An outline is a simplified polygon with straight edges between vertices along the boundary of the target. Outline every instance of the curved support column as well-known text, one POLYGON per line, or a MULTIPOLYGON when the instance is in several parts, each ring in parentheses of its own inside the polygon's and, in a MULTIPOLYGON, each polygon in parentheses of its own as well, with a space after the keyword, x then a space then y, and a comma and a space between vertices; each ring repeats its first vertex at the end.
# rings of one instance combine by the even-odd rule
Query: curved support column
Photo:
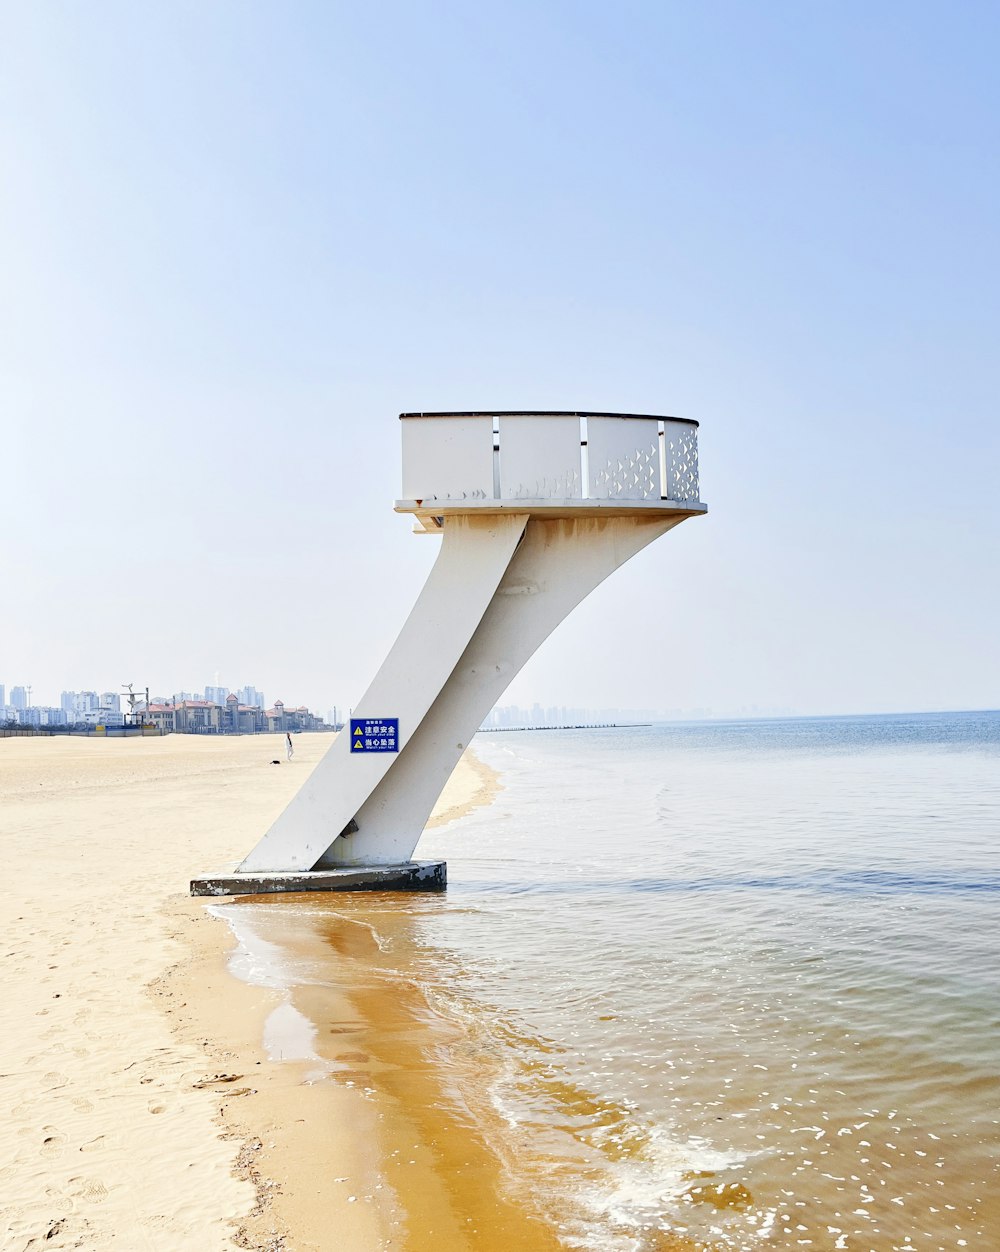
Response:
MULTIPOLYGON (((684 516, 657 516, 543 520, 533 517, 484 615, 435 700, 390 769, 356 812, 357 832, 333 842, 314 867, 402 862, 410 858, 433 806, 463 752, 492 706, 538 647, 573 608, 622 563, 681 521, 684 516)), ((454 520, 445 519, 445 536, 454 520)))
POLYGON ((579 602, 621 564, 685 518, 706 512, 698 496, 697 422, 637 413, 479 412, 403 414, 404 496, 395 508, 414 515, 421 529, 444 537, 441 553, 394 646, 354 713, 362 719, 398 719, 398 752, 353 750, 350 733, 340 735, 293 800, 239 868, 238 874, 296 873, 361 865, 390 865, 409 860, 437 798, 484 717, 536 649, 579 602))
MULTIPOLYGON (((372 753, 351 754, 348 733, 340 735, 280 817, 238 868, 238 872, 301 871, 313 868, 402 756, 478 627, 524 533, 527 513, 453 517, 444 526, 442 547, 426 583, 387 658, 354 712, 357 717, 399 717, 400 754, 372 753)), ((383 863, 393 858, 378 854, 372 859, 383 863)))

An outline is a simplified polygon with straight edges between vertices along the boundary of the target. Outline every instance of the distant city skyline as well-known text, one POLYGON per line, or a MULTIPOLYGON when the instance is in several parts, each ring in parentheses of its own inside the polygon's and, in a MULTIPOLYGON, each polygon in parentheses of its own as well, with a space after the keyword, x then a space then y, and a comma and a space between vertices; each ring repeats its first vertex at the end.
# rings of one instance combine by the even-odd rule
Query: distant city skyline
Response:
MULTIPOLYGON (((126 718, 129 697, 128 684, 123 684, 119 690, 90 688, 61 690, 58 701, 37 699, 37 687, 19 683, 10 687, 9 704, 5 697, 6 683, 0 683, 0 722, 13 722, 35 726, 107 723, 120 726, 126 718)), ((205 684, 204 691, 175 690, 162 694, 149 687, 150 705, 172 706, 186 703, 206 703, 224 706, 231 693, 229 688, 216 684, 205 684)), ((239 705, 264 711, 266 707, 264 693, 249 684, 235 690, 239 705)), ((146 687, 132 686, 137 710, 145 707, 146 687)), ((290 708, 306 708, 279 700, 275 703, 290 708)), ((45 692, 48 696, 53 689, 46 687, 45 692)))
MULTIPOLYGON (((802 709, 777 705, 730 705, 718 708, 711 706, 578 704, 509 701, 506 694, 484 721, 482 728, 626 721, 746 720, 829 715, 829 710, 802 709)), ((35 699, 35 686, 0 684, 0 721, 9 720, 11 712, 57 710, 77 716, 81 722, 97 722, 109 711, 119 720, 124 719, 125 691, 87 689, 61 691, 58 702, 35 699), (5 703, 4 690, 10 691, 5 703), (28 690, 33 694, 28 705, 28 690)), ((178 701, 209 701, 223 706, 232 689, 212 682, 201 689, 162 691, 150 687, 150 703, 156 705, 178 701)), ((264 693, 249 684, 235 690, 241 705, 266 709, 264 693)), ((950 712, 993 707, 986 704, 975 706, 955 705, 921 709, 879 709, 874 712, 891 713, 950 712)), ((348 714, 350 705, 329 704, 323 718, 330 725, 340 723, 348 714)), ((862 714, 873 710, 837 710, 841 715, 862 714)), ((298 706, 289 701, 280 702, 288 707, 322 707, 322 703, 298 706)), ((144 701, 145 689, 133 685, 137 697, 144 701)), ((42 688, 48 696, 54 688, 48 686, 42 688)), ((40 724, 34 717, 31 724, 40 724)))
POLYGON ((141 721, 165 733, 249 733, 322 730, 338 723, 336 706, 324 717, 313 713, 306 704, 294 705, 277 699, 271 709, 265 706, 264 694, 251 684, 234 691, 217 683, 206 685, 204 691, 175 691, 165 696, 150 688, 148 704, 145 689, 126 684, 121 691, 62 690, 58 705, 40 703, 31 698, 32 688, 22 684, 11 687, 11 703, 5 703, 5 684, 0 684, 0 725, 42 729, 82 727, 97 728, 124 728, 141 721))
MULTIPOLYGON (((6 705, 19 708, 30 707, 58 707, 69 709, 73 707, 72 698, 76 696, 95 696, 99 693, 117 701, 126 700, 129 684, 71 688, 65 687, 60 690, 58 699, 53 698, 57 684, 47 684, 40 690, 37 685, 20 684, 9 686, 9 702, 5 699, 6 683, 0 683, 0 709, 6 705)), ((158 692, 165 692, 164 698, 207 699, 223 703, 233 689, 242 702, 265 708, 265 694, 252 685, 232 689, 212 684, 205 684, 202 691, 189 690, 180 688, 154 688, 158 692)), ((137 697, 144 698, 146 684, 132 683, 133 688, 137 697)), ((149 684, 150 695, 153 700, 154 686, 149 684)))
POLYGON ((711 708, 664 708, 648 707, 542 705, 537 701, 530 706, 498 703, 483 723, 482 730, 550 725, 580 725, 615 722, 629 723, 677 720, 710 720, 731 717, 753 719, 797 716, 793 710, 776 708, 758 708, 733 710, 728 714, 717 713, 711 708))

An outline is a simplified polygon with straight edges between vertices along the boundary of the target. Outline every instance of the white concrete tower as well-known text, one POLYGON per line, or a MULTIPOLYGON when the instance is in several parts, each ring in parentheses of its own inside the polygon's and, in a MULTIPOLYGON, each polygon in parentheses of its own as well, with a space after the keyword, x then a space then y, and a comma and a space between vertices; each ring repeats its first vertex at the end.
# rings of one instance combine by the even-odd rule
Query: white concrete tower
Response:
POLYGON ((408 864, 436 800, 476 730, 522 666, 573 607, 628 558, 686 518, 707 511, 699 500, 697 422, 646 415, 570 412, 403 413, 403 496, 395 510, 415 516, 416 529, 442 537, 440 554, 395 644, 342 732, 293 800, 223 887, 218 879, 206 891, 238 891, 241 875, 296 874, 350 867, 398 866, 408 864))

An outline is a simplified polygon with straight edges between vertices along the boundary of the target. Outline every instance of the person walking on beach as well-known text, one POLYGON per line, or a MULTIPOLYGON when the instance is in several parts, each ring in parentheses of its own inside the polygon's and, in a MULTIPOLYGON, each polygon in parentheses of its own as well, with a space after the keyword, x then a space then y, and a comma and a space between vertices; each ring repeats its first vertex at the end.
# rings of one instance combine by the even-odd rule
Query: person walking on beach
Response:
POLYGON ((286 758, 289 762, 294 754, 294 748, 290 732, 286 732, 286 758))

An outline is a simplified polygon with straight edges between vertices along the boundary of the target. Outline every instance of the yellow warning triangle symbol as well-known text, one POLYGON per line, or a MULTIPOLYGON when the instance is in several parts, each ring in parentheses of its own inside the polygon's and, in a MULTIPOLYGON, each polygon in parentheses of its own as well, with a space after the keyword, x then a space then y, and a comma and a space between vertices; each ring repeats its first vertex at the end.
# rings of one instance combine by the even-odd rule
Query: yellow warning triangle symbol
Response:
POLYGON ((363 744, 359 741, 355 741, 354 746, 353 744, 355 750, 359 749, 363 749, 363 744))
POLYGON ((362 731, 361 727, 357 727, 354 733, 356 738, 362 736, 362 731))

